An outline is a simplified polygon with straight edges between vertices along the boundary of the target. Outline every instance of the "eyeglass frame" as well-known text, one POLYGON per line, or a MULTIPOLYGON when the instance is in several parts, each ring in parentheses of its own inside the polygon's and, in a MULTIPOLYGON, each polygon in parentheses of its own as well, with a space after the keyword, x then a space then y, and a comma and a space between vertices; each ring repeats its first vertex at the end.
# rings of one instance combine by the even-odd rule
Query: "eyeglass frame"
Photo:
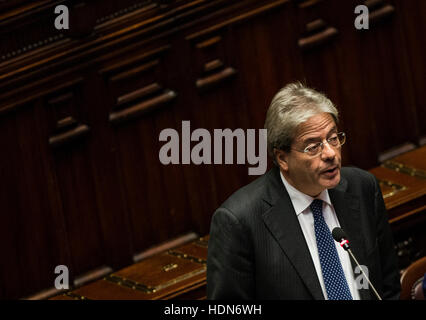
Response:
POLYGON ((317 153, 313 155, 308 154, 308 153, 310 151, 306 149, 310 148, 310 145, 306 146, 304 150, 300 150, 292 148, 291 149, 299 152, 307 154, 310 156, 314 157, 320 155, 322 152, 324 148, 324 144, 326 143, 335 148, 340 148, 346 141, 346 136, 345 132, 337 132, 336 135, 337 140, 339 143, 340 144, 335 146, 331 144, 330 143, 330 139, 334 138, 335 137, 331 137, 325 140, 325 142, 318 142, 313 146, 318 146, 320 151, 317 153), (340 142, 339 136, 340 134, 343 138, 343 143, 340 142))

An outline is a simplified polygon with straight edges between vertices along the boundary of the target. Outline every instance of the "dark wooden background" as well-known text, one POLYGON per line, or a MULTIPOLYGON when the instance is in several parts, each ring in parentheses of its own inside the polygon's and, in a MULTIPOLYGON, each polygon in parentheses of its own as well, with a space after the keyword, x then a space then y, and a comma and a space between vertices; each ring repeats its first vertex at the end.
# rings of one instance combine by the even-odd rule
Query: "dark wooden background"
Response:
POLYGON ((256 177, 247 175, 248 165, 161 165, 158 154, 163 143, 158 140, 161 129, 173 128, 180 132, 182 120, 190 120, 191 129, 206 128, 212 133, 214 128, 263 128, 265 113, 275 92, 290 81, 301 80, 327 94, 337 105, 341 113, 341 127, 347 134, 348 140, 343 152, 344 164, 370 169, 393 148, 409 143, 414 146, 424 144, 426 133, 426 61, 426 2, 422 0, 292 0, 72 1, 2 1, 0 8, 0 298, 24 297, 53 286, 55 265, 68 265, 73 280, 104 265, 114 270, 133 263, 133 256, 163 242, 187 233, 208 234, 212 212, 233 192, 256 177), (70 8, 70 30, 57 31, 54 27, 54 8, 61 3, 70 8), (356 30, 354 9, 359 3, 370 7, 370 30, 356 30))

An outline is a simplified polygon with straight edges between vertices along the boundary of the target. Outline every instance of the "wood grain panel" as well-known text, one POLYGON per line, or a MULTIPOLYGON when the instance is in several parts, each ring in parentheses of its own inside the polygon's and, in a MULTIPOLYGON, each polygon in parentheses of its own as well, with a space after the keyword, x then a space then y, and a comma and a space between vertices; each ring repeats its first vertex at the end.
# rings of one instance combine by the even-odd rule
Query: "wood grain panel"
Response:
POLYGON ((403 31, 405 41, 404 45, 407 50, 409 56, 407 69, 408 69, 412 79, 411 84, 415 92, 415 116, 417 120, 417 124, 419 131, 419 141, 422 137, 426 137, 426 108, 424 102, 426 98, 426 93, 424 89, 424 84, 426 81, 426 63, 424 58, 424 54, 426 51, 426 43, 423 41, 418 41, 423 37, 424 31, 426 28, 426 3, 423 1, 407 1, 399 0, 395 2, 396 10, 399 14, 401 21, 400 27, 403 31))
POLYGON ((366 102, 372 111, 375 141, 378 153, 383 152, 397 145, 401 145, 407 142, 415 141, 418 134, 413 87, 413 81, 408 66, 409 60, 402 28, 402 23, 400 15, 396 15, 373 28, 367 33, 358 33, 359 50, 362 59, 359 67, 362 71, 362 79, 365 79, 362 89, 366 97, 366 102))
MULTIPOLYGON (((49 147, 45 138, 47 133, 47 124, 43 106, 39 100, 33 104, 24 107, 19 114, 10 114, 1 120, 2 143, 1 174, 2 180, 0 209, 2 213, 1 233, 2 265, 2 285, 5 294, 4 298, 17 298, 35 292, 52 285, 55 277, 54 271, 55 265, 66 264, 73 270, 73 263, 69 249, 69 244, 68 232, 62 212, 62 205, 61 200, 57 193, 57 184, 52 162, 48 158, 49 147)), ((74 275, 71 271, 71 280, 74 275)))

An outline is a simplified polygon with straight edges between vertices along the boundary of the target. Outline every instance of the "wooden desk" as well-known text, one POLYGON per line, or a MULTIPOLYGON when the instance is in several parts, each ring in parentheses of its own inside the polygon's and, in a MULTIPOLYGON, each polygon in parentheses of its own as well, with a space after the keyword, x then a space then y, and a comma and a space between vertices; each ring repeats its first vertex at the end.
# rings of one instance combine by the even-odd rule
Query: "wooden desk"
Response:
POLYGON ((169 299, 206 299, 206 269, 207 249, 208 235, 196 240, 153 256, 123 269, 108 275, 101 279, 88 284, 76 289, 54 297, 50 300, 72 300, 76 299, 101 300, 146 300, 169 299))
POLYGON ((401 270, 408 266, 408 265, 426 254, 426 188, 426 145, 415 150, 403 154, 386 161, 379 166, 370 170, 379 180, 386 207, 388 211, 390 223, 393 231, 398 254, 400 259, 400 266, 401 270))

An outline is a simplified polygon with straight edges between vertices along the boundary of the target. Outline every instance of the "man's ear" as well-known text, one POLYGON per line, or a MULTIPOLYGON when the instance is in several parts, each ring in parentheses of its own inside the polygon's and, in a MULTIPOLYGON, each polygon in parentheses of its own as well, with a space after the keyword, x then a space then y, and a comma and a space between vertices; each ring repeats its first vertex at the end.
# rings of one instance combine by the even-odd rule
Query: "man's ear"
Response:
POLYGON ((274 154, 276 161, 278 164, 281 170, 286 171, 284 172, 288 171, 288 155, 285 151, 278 149, 274 149, 274 154))

